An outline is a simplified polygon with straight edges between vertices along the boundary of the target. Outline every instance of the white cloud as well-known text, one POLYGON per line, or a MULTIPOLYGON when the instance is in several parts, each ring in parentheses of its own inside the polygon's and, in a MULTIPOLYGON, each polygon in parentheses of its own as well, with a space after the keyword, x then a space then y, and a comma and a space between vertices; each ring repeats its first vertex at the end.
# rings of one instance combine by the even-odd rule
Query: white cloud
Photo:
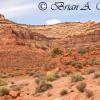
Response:
POLYGON ((55 19, 50 19, 52 20, 47 20, 46 23, 46 25, 51 25, 61 23, 61 20, 55 19))
POLYGON ((7 8, 2 8, 0 9, 0 13, 1 13, 8 16, 9 17, 20 16, 28 13, 32 10, 33 6, 32 4, 26 4, 24 5, 18 6, 14 6, 7 8))

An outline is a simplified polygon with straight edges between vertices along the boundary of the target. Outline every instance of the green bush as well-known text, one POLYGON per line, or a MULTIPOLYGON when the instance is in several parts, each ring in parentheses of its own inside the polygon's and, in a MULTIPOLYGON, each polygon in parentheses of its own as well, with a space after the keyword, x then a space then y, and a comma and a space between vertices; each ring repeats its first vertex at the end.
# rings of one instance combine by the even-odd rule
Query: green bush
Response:
POLYGON ((77 73, 73 74, 72 73, 71 78, 72 82, 76 82, 84 80, 84 77, 81 75, 77 73))
POLYGON ((80 82, 82 83, 79 83, 76 87, 80 92, 84 92, 84 91, 86 87, 86 83, 80 82))
POLYGON ((63 51, 58 48, 54 48, 51 53, 53 57, 54 57, 58 55, 62 55, 63 53, 63 51))

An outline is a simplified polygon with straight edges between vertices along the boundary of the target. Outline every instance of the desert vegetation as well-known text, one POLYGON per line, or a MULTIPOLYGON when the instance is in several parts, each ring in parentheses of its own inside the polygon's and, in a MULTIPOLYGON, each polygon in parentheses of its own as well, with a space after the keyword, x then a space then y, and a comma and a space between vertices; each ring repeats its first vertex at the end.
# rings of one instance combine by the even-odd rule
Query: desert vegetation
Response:
POLYGON ((84 77, 78 73, 75 73, 71 75, 71 78, 72 82, 76 82, 84 80, 84 77))
POLYGON ((58 55, 62 55, 63 53, 63 51, 58 48, 54 48, 51 53, 52 56, 54 57, 58 55))

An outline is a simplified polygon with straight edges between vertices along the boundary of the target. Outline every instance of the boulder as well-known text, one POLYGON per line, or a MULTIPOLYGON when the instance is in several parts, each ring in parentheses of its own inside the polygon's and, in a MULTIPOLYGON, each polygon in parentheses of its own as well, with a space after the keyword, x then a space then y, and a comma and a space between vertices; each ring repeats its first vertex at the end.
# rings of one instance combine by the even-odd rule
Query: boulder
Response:
POLYGON ((9 93, 9 95, 13 98, 17 98, 18 97, 20 93, 18 91, 14 91, 12 89, 9 93))

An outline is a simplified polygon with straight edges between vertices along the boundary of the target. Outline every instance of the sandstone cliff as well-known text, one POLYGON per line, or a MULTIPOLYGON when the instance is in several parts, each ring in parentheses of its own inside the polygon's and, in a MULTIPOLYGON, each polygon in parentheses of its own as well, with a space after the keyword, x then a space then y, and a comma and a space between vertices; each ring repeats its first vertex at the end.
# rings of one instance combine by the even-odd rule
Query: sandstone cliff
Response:
POLYGON ((40 61, 42 59, 46 59, 50 58, 49 51, 57 47, 63 49, 69 48, 70 47, 72 48, 81 47, 85 45, 91 46, 100 43, 100 23, 98 22, 84 22, 86 23, 74 22, 70 23, 68 22, 60 24, 47 26, 40 26, 24 25, 18 24, 14 22, 8 20, 2 15, 0 15, 0 63, 1 61, 0 66, 8 67, 12 66, 23 67, 34 66, 36 62, 40 61))

